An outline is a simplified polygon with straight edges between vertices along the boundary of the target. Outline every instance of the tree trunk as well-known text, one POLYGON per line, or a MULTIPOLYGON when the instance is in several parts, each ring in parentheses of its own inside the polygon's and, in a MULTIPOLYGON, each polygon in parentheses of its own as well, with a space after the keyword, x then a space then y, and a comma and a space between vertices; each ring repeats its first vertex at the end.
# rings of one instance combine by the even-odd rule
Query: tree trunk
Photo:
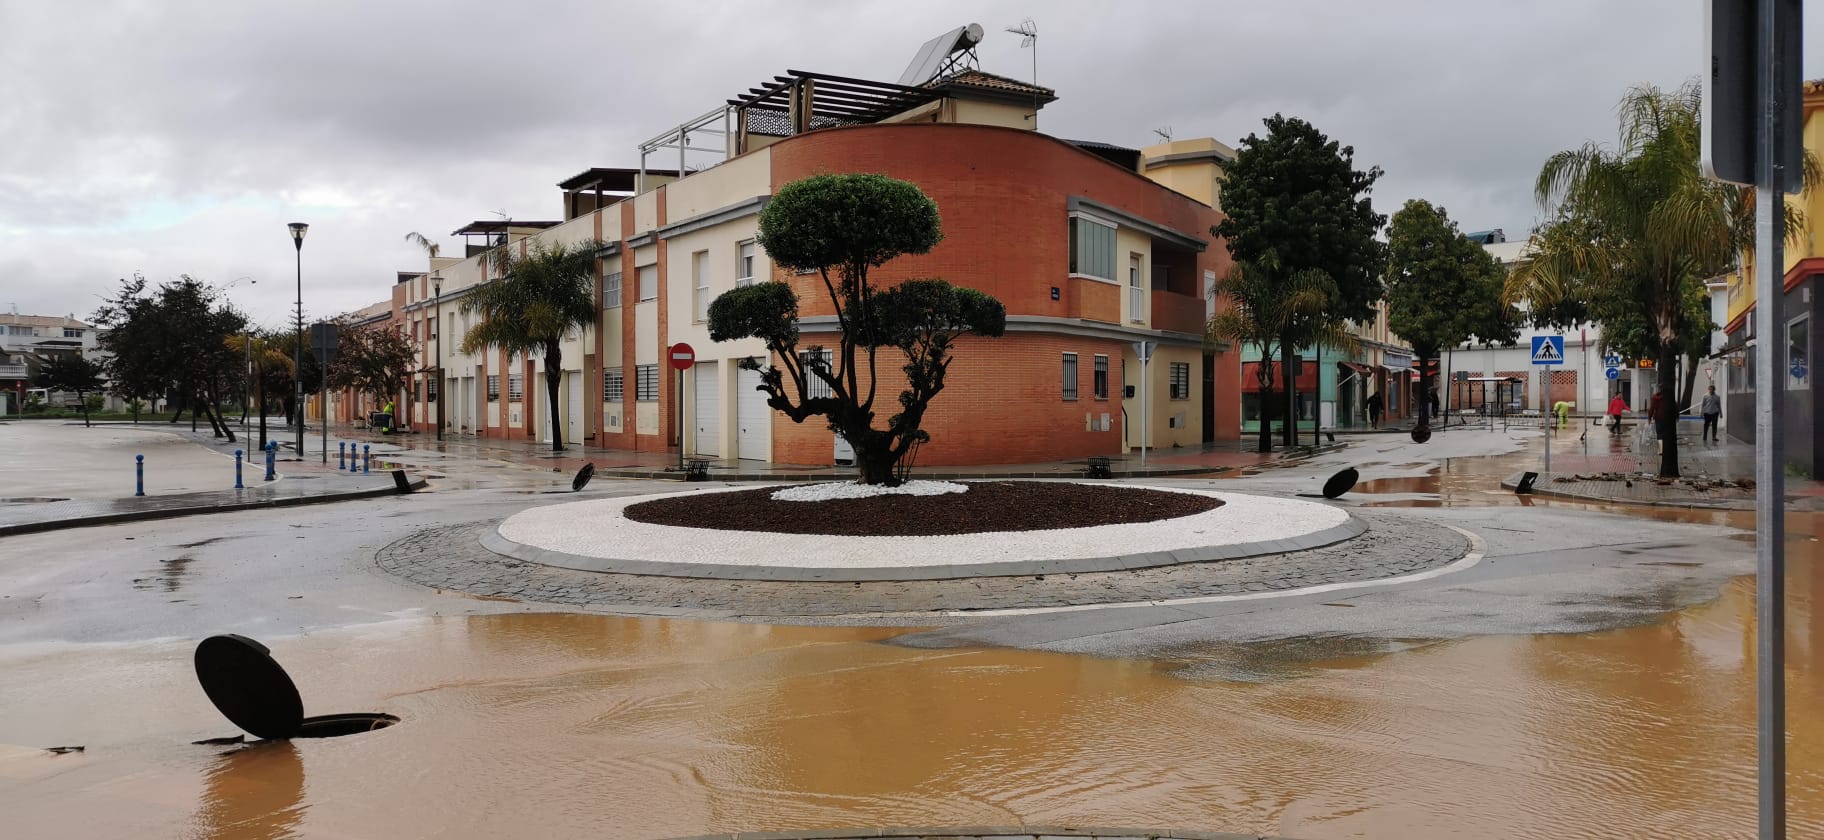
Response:
POLYGON ((181 394, 176 401, 177 405, 173 415, 168 422, 172 424, 176 424, 182 416, 185 408, 185 401, 181 394))
POLYGON ((1425 427, 1429 426, 1431 417, 1429 409, 1430 405, 1431 382, 1427 363, 1430 358, 1423 355, 1418 355, 1417 359, 1419 366, 1420 378, 1417 399, 1417 415, 1416 426, 1425 427))
POLYGON ((259 447, 263 450, 267 443, 267 426, 266 405, 264 399, 262 378, 256 377, 254 388, 254 401, 258 408, 259 416, 259 447))
POLYGON ((86 392, 79 389, 77 392, 82 408, 85 424, 85 428, 92 428, 90 420, 89 410, 86 399, 86 392))
MULTIPOLYGON (((548 419, 551 429, 553 453, 564 451, 561 418, 559 411, 559 388, 561 373, 561 348, 556 341, 545 343, 545 374, 550 410, 548 419)), ((683 446, 683 417, 678 420, 680 450, 683 446)))
POLYGON ((1282 336, 1281 341, 1281 367, 1282 377, 1286 382, 1286 412, 1282 433, 1283 445, 1289 448, 1297 444, 1297 372, 1293 366, 1292 360, 1296 347, 1282 336))
POLYGON ((861 473, 861 483, 871 485, 894 486, 897 482, 894 469, 896 460, 891 453, 891 447, 883 445, 876 447, 854 446, 856 464, 861 473))
MULTIPOLYGON (((1259 438, 1257 451, 1264 454, 1272 451, 1272 415, 1276 406, 1275 399, 1276 395, 1273 386, 1267 383, 1262 383, 1260 392, 1261 396, 1261 415, 1259 423, 1259 438)), ((1263 361, 1262 365, 1270 365, 1271 361, 1263 361)))
POLYGON ((1655 423, 1662 444, 1659 477, 1678 477, 1680 473, 1676 430, 1679 408, 1671 398, 1675 393, 1677 382, 1676 364, 1678 355, 1675 349, 1669 348, 1661 351, 1658 361, 1657 376, 1658 389, 1662 396, 1660 415, 1655 423))

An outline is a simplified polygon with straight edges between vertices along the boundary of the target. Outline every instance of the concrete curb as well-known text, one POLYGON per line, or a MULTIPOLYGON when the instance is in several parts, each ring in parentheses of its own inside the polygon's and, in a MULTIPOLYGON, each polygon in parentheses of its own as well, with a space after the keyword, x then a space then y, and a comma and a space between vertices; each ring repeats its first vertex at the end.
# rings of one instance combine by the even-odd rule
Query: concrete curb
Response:
POLYGON ((961 565, 855 568, 803 568, 704 563, 685 563, 632 559, 587 557, 520 544, 500 535, 497 525, 481 534, 480 545, 496 554, 531 563, 588 572, 703 579, 791 582, 866 582, 963 579, 993 577, 1019 577, 1051 574, 1094 573, 1230 560, 1320 548, 1354 538, 1369 529, 1365 521, 1351 513, 1343 524, 1300 536, 1267 541, 1116 556, 961 565))
MULTIPOLYGON (((4 525, 0 525, 0 537, 96 526, 266 508, 280 508, 345 501, 400 494, 398 487, 388 487, 320 494, 226 502, 219 504, 150 509, 4 525)), ((423 478, 411 480, 408 485, 413 492, 429 486, 423 478)))
POLYGON ((885 838, 889 840, 920 840, 924 838, 958 838, 962 840, 1030 840, 1034 838, 1075 837, 1108 840, 1268 840, 1287 840, 1276 836, 1194 830, 1149 828, 1094 828, 1030 825, 1013 826, 975 826, 952 828, 898 828, 725 833, 682 838, 676 840, 862 840, 866 838, 885 838))

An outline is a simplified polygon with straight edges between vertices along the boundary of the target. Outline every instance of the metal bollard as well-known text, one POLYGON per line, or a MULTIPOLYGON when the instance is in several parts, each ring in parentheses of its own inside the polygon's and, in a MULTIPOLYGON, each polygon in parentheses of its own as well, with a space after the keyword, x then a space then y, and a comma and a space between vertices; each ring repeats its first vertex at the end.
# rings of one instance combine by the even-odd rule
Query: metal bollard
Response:
POLYGON ((144 455, 139 453, 136 457, 136 489, 135 496, 144 496, 144 455))
POLYGON ((363 458, 362 471, 364 474, 371 473, 371 445, 363 444, 362 446, 363 458))
POLYGON ((345 451, 347 444, 343 441, 338 441, 338 470, 345 469, 345 451))
POLYGON ((277 442, 276 441, 269 441, 266 448, 266 473, 263 480, 268 481, 272 481, 276 479, 276 458, 277 442))
POLYGON ((244 489, 243 478, 243 472, 244 450, 240 449, 235 449, 235 489, 244 489))

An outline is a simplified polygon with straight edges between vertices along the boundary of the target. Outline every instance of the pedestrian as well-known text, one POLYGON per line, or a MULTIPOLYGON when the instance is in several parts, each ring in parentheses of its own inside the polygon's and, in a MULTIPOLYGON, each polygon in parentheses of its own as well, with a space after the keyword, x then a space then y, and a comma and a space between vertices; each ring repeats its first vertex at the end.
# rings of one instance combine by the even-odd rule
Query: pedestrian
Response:
POLYGON ((1656 387, 1649 401, 1648 418, 1652 422, 1656 439, 1662 439, 1660 420, 1665 409, 1663 393, 1656 387))
POLYGON ((1569 401, 1560 400, 1554 404, 1553 410, 1557 417, 1557 425, 1560 430, 1568 427, 1568 420, 1572 405, 1569 401))
POLYGON ((1366 406, 1369 419, 1372 428, 1379 428, 1384 408, 1384 398, 1378 391, 1369 395, 1366 400, 1366 406))
POLYGON ((1610 429, 1611 433, 1620 433, 1622 417, 1631 409, 1621 393, 1617 392, 1613 397, 1609 405, 1607 413, 1611 422, 1610 429))
POLYGON ((1710 385, 1700 404, 1703 421, 1703 439, 1713 443, 1720 442, 1718 438, 1718 424, 1722 407, 1720 398, 1717 394, 1714 385, 1710 385))
POLYGON ((382 409, 386 417, 386 425, 383 431, 386 434, 392 434, 395 426, 395 416, 394 418, 395 406, 393 400, 389 399, 382 409))
POLYGON ((1435 417, 1440 414, 1440 399, 1437 387, 1433 386, 1430 391, 1428 396, 1430 416, 1435 417))

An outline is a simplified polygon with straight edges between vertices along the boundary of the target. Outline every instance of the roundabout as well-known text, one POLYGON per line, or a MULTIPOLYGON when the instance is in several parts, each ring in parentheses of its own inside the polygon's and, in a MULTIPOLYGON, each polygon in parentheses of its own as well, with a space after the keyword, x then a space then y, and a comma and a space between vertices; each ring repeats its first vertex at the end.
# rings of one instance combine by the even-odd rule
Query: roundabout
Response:
POLYGON ((529 509, 508 518, 480 539, 488 550, 518 560, 579 571, 708 579, 841 582, 931 580, 1107 572, 1220 561, 1321 548, 1361 535, 1368 526, 1339 507, 1309 501, 1197 489, 1022 481, 973 483, 969 492, 798 502, 767 499, 778 488, 734 488, 583 501, 529 509), (650 521, 725 523, 731 510, 784 509, 749 528, 684 526, 650 521), (1001 521, 1016 519, 1016 528, 929 534, 955 521, 1001 521), (1099 515, 1124 502, 1130 511, 1123 522, 1099 515), (858 536, 857 532, 903 532, 888 536, 858 536), (1086 520, 1104 520, 1088 526, 1059 527, 1086 520))

